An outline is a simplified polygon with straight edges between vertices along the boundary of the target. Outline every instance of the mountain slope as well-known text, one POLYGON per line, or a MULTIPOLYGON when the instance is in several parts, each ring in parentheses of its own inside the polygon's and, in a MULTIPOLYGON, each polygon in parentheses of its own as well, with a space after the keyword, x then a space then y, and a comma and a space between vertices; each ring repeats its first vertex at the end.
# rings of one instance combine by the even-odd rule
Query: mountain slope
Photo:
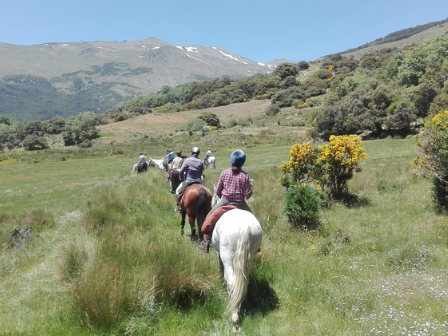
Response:
POLYGON ((116 42, 107 42, 49 43, 30 46, 22 46, 0 43, 0 98, 3 103, 0 107, 0 113, 20 120, 27 119, 49 119, 56 115, 64 116, 75 115, 83 111, 93 111, 99 113, 115 107, 122 102, 139 96, 156 92, 164 86, 172 87, 189 82, 206 80, 225 76, 236 78, 269 73, 275 65, 258 63, 239 55, 216 47, 198 46, 175 46, 155 38, 151 38, 143 40, 116 42), (42 95, 53 96, 57 107, 51 106, 51 101, 42 101, 42 95))

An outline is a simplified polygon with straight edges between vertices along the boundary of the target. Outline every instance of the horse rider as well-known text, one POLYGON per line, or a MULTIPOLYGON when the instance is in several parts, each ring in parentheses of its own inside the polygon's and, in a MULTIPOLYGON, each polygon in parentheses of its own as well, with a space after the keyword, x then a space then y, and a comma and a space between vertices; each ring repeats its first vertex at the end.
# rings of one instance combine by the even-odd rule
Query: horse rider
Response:
POLYGON ((181 151, 177 151, 176 154, 177 156, 173 159, 171 168, 168 173, 167 180, 165 181, 169 181, 172 173, 175 169, 176 170, 180 169, 184 160, 184 158, 182 155, 181 151))
POLYGON ((170 150, 167 150, 167 163, 170 164, 171 164, 175 156, 175 155, 172 149, 168 149, 170 150))
POLYGON ((183 159, 181 151, 177 151, 176 153, 176 157, 173 159, 172 166, 173 170, 175 168, 180 168, 182 165, 184 158, 183 159))
POLYGON ((139 154, 139 159, 137 165, 137 166, 142 162, 147 161, 147 160, 146 156, 142 153, 139 154))
POLYGON ((140 153, 139 158, 138 164, 139 163, 145 161, 147 161, 147 159, 145 155, 143 154, 145 153, 140 153))
POLYGON ((204 161, 205 163, 212 154, 211 150, 209 147, 206 153, 204 159, 204 161))
POLYGON ((191 150, 191 156, 186 159, 183 163, 180 169, 179 174, 180 180, 182 181, 176 190, 176 207, 175 212, 181 213, 180 205, 180 201, 184 192, 186 188, 192 184, 197 183, 204 185, 202 178, 204 168, 203 161, 198 158, 201 150, 197 147, 193 147, 191 150))
MULTIPOLYGON (((216 194, 221 200, 213 207, 207 216, 206 220, 203 225, 211 225, 213 230, 214 225, 222 213, 218 217, 211 215, 214 211, 221 207, 229 205, 233 205, 240 209, 252 212, 244 199, 249 199, 252 195, 252 191, 251 184, 248 173, 247 173, 241 169, 246 160, 246 154, 241 150, 235 150, 230 157, 231 168, 225 169, 221 174, 216 189, 216 194)), ((212 231, 207 234, 204 233, 201 248, 204 253, 208 253, 212 231)))

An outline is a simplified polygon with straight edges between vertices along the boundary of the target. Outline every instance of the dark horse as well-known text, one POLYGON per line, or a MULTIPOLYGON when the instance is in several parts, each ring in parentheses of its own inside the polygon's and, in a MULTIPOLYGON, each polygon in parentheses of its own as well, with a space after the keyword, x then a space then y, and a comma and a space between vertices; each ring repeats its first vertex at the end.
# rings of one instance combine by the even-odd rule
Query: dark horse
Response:
POLYGON ((148 165, 146 161, 141 161, 143 162, 139 162, 137 166, 137 171, 138 173, 147 172, 148 166, 148 165))
POLYGON ((169 172, 169 176, 168 178, 170 185, 170 192, 174 195, 177 188, 180 184, 181 182, 178 168, 174 168, 169 172))
POLYGON ((200 184, 193 184, 186 188, 183 194, 182 198, 180 202, 182 219, 181 222, 181 236, 184 232, 185 218, 188 213, 188 219, 191 229, 191 236, 193 239, 196 234, 195 223, 195 219, 198 227, 198 234, 200 239, 202 240, 202 236, 201 229, 203 223, 208 213, 211 209, 212 195, 209 189, 204 186, 200 184))

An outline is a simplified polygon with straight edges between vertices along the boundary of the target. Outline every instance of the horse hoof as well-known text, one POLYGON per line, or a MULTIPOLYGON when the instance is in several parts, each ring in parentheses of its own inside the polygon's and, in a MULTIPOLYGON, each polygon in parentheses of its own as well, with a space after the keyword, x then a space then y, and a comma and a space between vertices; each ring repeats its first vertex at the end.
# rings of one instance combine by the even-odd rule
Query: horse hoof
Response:
POLYGON ((181 236, 185 235, 184 234, 184 230, 182 228, 181 232, 181 236))

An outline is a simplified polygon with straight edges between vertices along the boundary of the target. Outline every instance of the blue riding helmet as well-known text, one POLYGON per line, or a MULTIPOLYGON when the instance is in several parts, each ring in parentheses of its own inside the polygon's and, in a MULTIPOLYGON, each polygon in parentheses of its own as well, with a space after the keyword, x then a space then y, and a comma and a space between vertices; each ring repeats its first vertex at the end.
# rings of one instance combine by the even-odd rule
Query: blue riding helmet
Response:
POLYGON ((236 150, 231 154, 230 159, 230 163, 235 166, 242 167, 246 160, 246 156, 245 153, 241 150, 236 150))

